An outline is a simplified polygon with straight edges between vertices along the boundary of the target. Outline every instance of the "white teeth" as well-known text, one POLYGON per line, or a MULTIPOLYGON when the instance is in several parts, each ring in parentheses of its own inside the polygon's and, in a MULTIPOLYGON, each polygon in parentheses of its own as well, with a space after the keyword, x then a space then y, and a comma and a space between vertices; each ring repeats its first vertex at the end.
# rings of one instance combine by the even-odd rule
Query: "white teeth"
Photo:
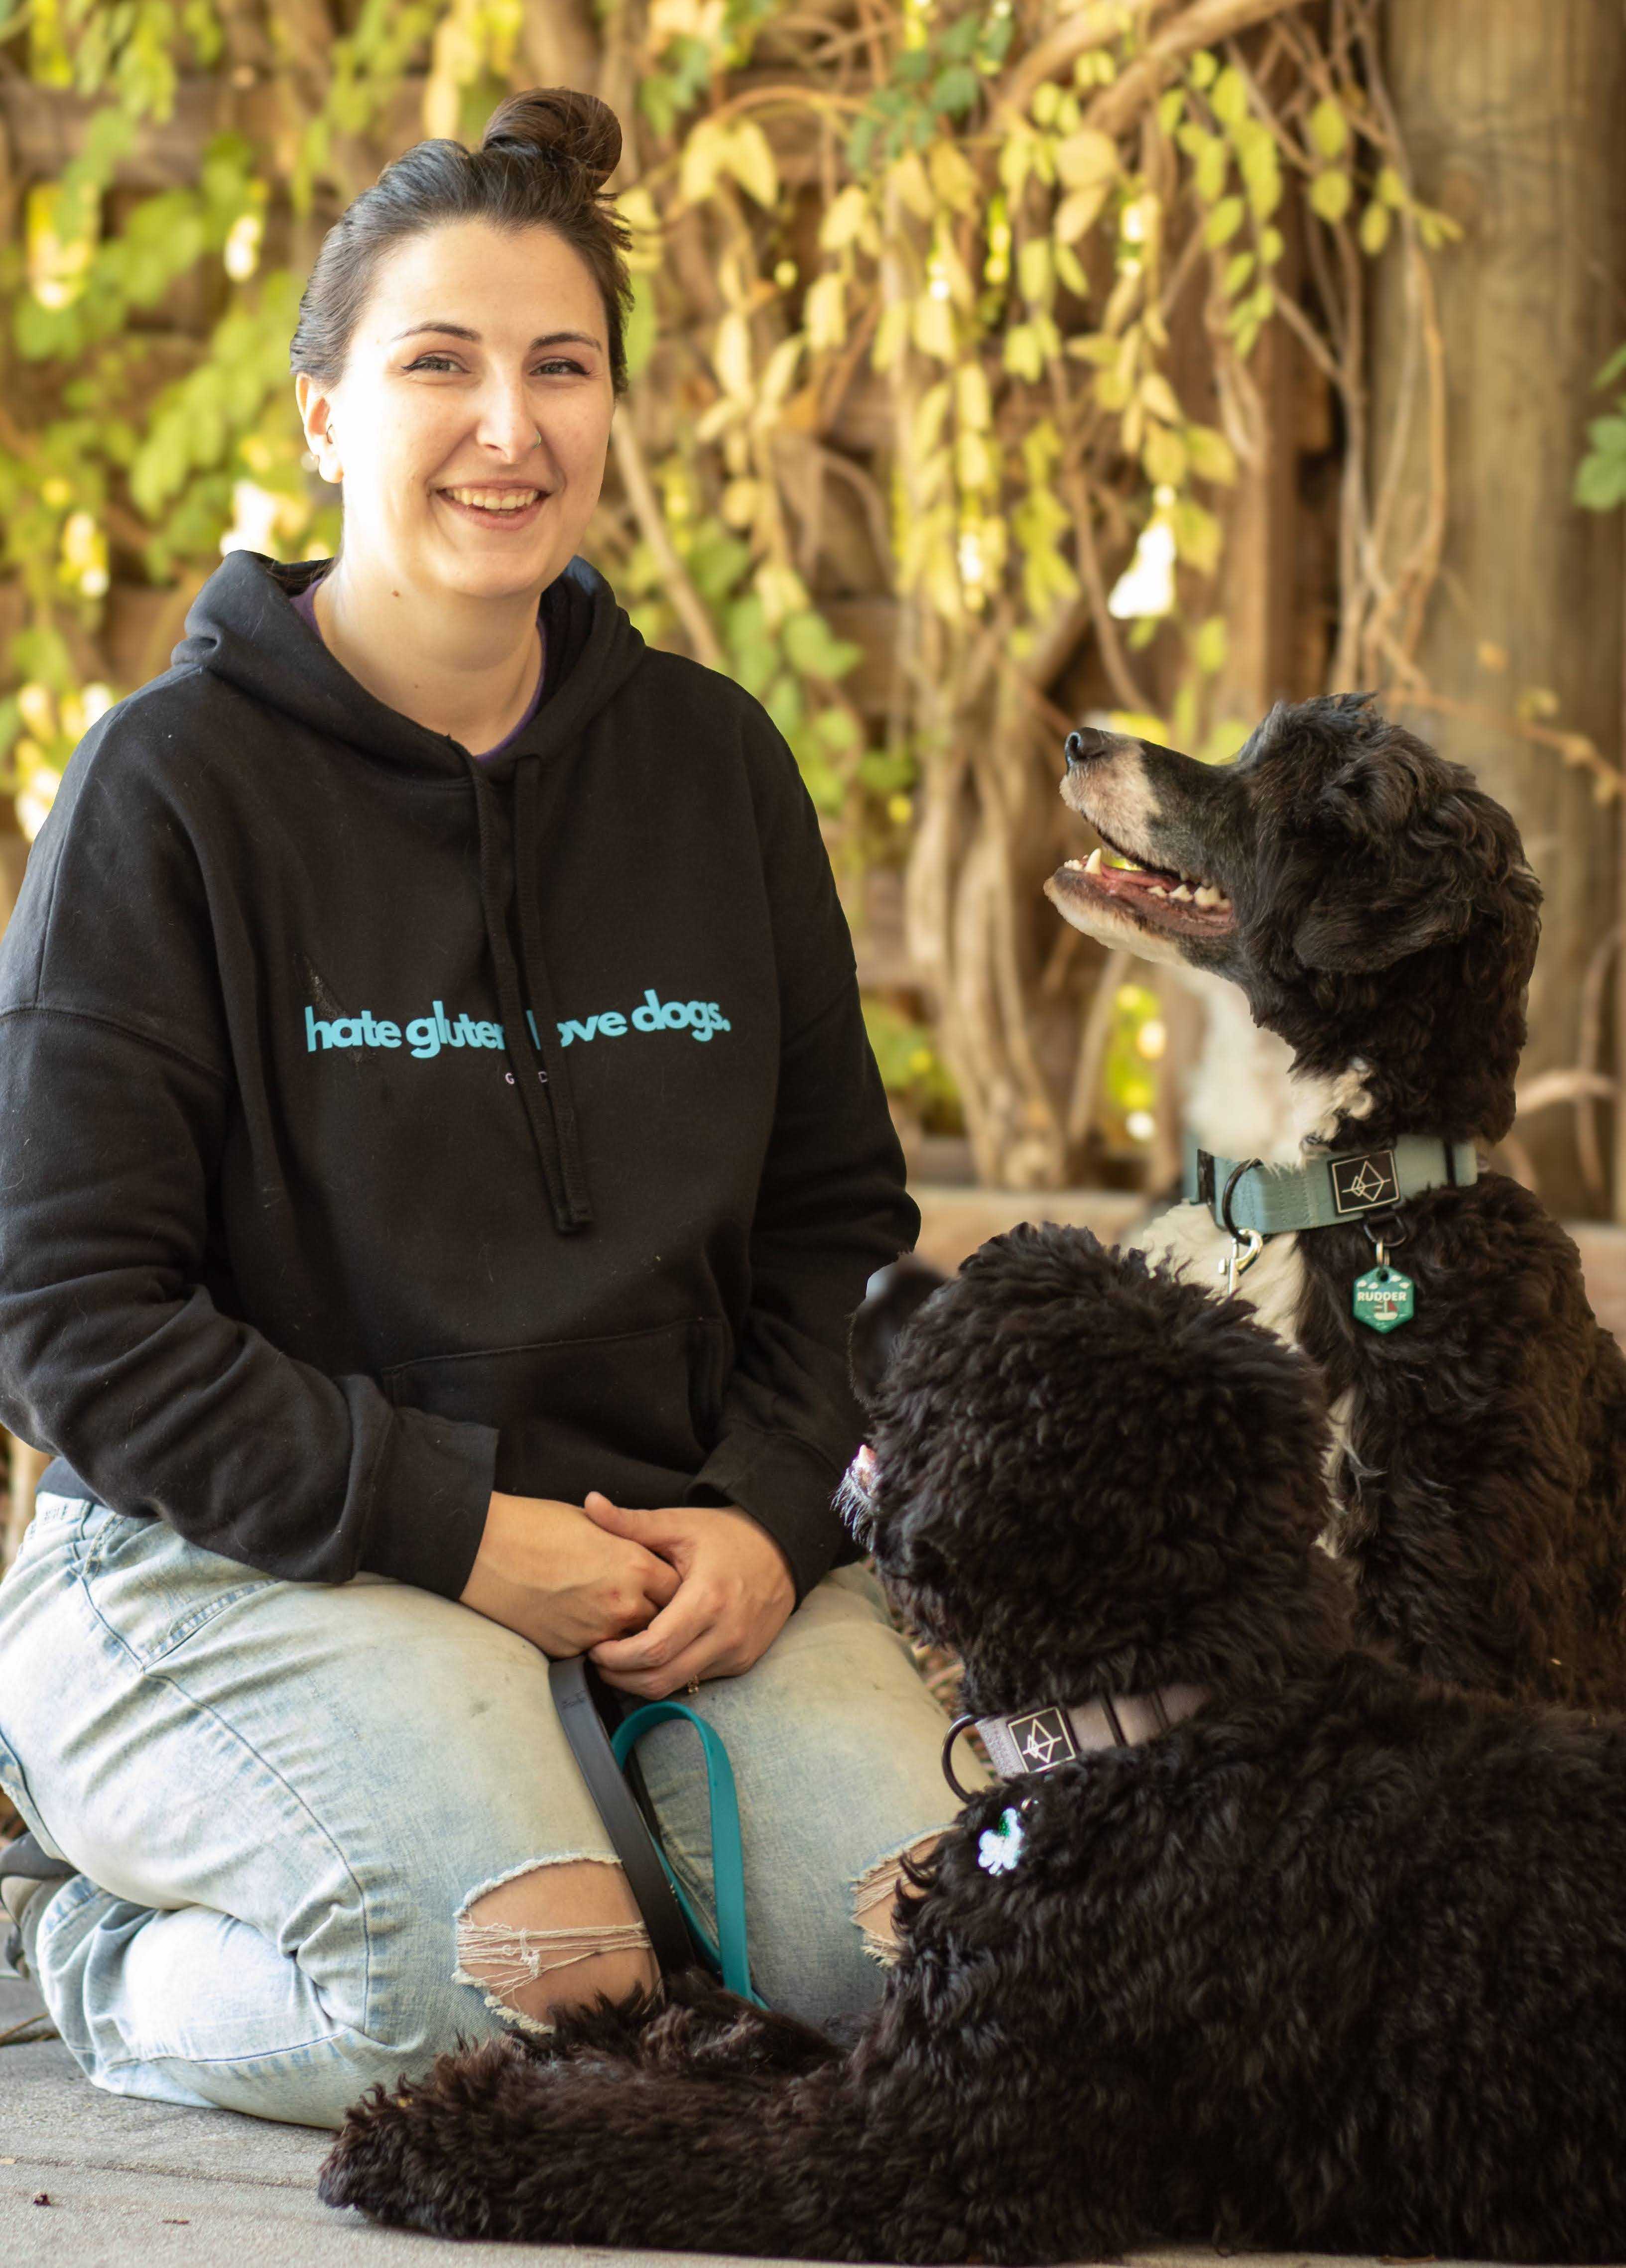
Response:
POLYGON ((1076 858, 1068 859, 1064 862, 1064 870, 1068 871, 1084 872, 1083 862, 1076 858))
POLYGON ((1192 902, 1194 899, 1194 893, 1186 884, 1181 883, 1171 893, 1176 902, 1192 902))
MULTIPOLYGON (((1162 886, 1151 885, 1147 895, 1165 898, 1170 895, 1162 886)), ((1176 892, 1176 896, 1179 894, 1176 892)))
POLYGON ((1206 907, 1216 907, 1223 902, 1222 895, 1216 887, 1204 883, 1195 892, 1195 903, 1206 907))
POLYGON ((1099 872, 1102 865, 1102 849, 1098 846, 1090 852, 1083 866, 1083 870, 1086 873, 1094 874, 1099 872))
POLYGON ((471 489, 449 489, 445 492, 458 501, 488 510, 512 511, 526 508, 536 500, 540 492, 534 490, 528 491, 502 491, 471 489))

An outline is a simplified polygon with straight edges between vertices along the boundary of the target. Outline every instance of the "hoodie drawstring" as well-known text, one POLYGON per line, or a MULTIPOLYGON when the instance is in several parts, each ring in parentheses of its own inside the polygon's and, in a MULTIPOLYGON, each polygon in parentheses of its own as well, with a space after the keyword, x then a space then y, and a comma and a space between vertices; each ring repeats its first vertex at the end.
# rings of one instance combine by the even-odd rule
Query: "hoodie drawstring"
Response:
POLYGON ((542 951, 540 917, 535 896, 538 855, 536 763, 520 763, 515 788, 516 821, 514 864, 525 982, 536 1014, 527 1006, 509 939, 500 872, 499 818, 494 807, 495 788, 472 756, 467 760, 477 817, 481 897, 487 940, 492 956, 506 1042, 550 1198, 555 1226, 562 1233, 573 1233, 590 1224, 594 1218, 581 1160, 574 1110, 555 1031, 553 998, 542 951))

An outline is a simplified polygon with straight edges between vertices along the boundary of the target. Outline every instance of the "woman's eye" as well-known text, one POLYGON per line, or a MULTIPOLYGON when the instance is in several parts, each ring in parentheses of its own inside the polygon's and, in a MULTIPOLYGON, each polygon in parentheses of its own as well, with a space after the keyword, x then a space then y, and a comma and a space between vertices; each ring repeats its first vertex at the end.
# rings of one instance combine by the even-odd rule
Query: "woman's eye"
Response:
MULTIPOLYGON (((447 356, 432 354, 419 357, 406 367, 408 372, 433 365, 455 370, 462 368, 454 359, 447 356)), ((586 374, 582 365, 573 360, 559 357, 539 366, 540 371, 565 370, 582 376, 586 374)))

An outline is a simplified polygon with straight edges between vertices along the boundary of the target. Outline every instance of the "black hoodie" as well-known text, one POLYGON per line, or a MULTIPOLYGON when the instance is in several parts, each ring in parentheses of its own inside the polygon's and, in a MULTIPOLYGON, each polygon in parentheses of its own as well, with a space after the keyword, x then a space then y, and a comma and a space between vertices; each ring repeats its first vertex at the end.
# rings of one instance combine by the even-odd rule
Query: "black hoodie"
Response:
POLYGON ((913 1243, 920 1224, 861 1020, 850 940, 812 807, 787 746, 759 704, 729 679, 645 644, 596 571, 575 559, 543 595, 548 675, 536 714, 486 762, 377 700, 329 652, 290 603, 329 563, 285 564, 240 549, 205 583, 166 673, 100 717, 75 750, 0 950, 0 1419, 56 1456, 43 1485, 166 1521, 196 1543, 279 1577, 338 1581, 369 1568, 455 1598, 469 1577, 493 1488, 578 1502, 594 1486, 629 1506, 738 1503, 780 1543, 802 1595, 847 1550, 830 1498, 861 1430, 846 1375, 845 1329, 870 1271, 913 1243))

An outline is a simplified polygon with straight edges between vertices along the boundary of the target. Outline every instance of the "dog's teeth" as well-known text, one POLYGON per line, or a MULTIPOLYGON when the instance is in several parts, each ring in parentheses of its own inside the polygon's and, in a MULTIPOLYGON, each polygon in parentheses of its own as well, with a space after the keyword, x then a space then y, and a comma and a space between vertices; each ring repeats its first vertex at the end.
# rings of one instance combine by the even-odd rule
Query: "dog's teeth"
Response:
POLYGON ((1199 887, 1194 895, 1194 902, 1202 907, 1216 907, 1224 902, 1222 895, 1216 887, 1204 883, 1199 887))
POLYGON ((1083 870, 1087 874, 1095 874, 1100 871, 1103 855, 1101 848, 1098 845, 1090 854, 1088 859, 1084 862, 1083 870))
POLYGON ((1171 893, 1173 899, 1179 902, 1193 902, 1194 894, 1190 887, 1182 882, 1171 893))
MULTIPOLYGON (((1169 893, 1162 886, 1151 885, 1148 894, 1161 898, 1168 898, 1169 893)), ((1177 896, 1180 894, 1177 891, 1174 895, 1177 896)))

